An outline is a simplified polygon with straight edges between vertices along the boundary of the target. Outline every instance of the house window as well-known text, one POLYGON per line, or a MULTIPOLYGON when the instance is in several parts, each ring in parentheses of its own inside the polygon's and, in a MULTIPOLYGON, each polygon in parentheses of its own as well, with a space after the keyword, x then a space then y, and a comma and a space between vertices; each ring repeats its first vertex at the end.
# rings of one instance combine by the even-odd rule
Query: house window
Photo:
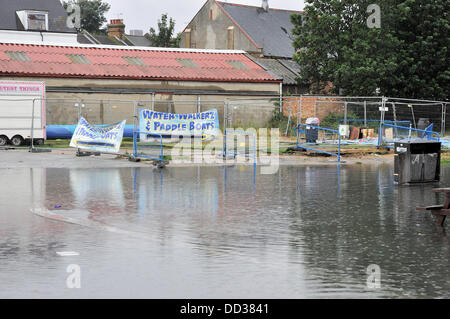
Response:
POLYGON ((48 31, 48 12, 43 11, 39 11, 21 10, 23 11, 18 11, 16 12, 25 30, 40 31, 48 31))
POLYGON ((70 60, 72 63, 79 64, 90 64, 90 61, 82 54, 66 54, 66 55, 70 60))
POLYGON ((29 13, 28 16, 28 29, 33 30, 39 30, 43 31, 47 30, 46 24, 47 18, 47 14, 37 13, 29 13))

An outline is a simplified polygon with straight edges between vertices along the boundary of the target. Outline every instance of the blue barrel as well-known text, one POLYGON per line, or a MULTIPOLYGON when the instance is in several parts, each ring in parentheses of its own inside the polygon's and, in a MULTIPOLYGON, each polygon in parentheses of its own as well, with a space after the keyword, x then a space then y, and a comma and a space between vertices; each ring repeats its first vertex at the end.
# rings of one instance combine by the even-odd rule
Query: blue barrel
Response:
MULTIPOLYGON (((62 139, 71 139, 75 130, 77 126, 78 125, 48 125, 46 128, 47 135, 47 139, 49 140, 62 139)), ((126 125, 124 129, 124 137, 129 138, 133 138, 134 125, 126 125)))

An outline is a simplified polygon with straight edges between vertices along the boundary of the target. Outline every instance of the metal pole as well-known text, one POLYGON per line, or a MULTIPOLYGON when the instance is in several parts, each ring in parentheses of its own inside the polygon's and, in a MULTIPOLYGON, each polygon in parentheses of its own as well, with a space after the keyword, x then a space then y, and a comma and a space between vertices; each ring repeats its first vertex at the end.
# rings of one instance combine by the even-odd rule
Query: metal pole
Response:
POLYGON ((152 104, 151 102, 152 107, 152 111, 154 111, 155 107, 155 94, 153 91, 152 96, 152 104))
POLYGON ((364 101, 364 126, 367 127, 367 101, 364 101))
POLYGON ((384 120, 385 104, 385 98, 383 95, 381 105, 381 114, 379 130, 378 135, 378 147, 381 147, 382 143, 383 129, 384 120))
POLYGON ((340 156, 341 152, 341 135, 338 131, 339 140, 338 151, 338 162, 342 161, 341 160, 340 156))
POLYGON ((396 109, 396 104, 393 102, 391 102, 391 103, 393 110, 394 122, 397 122, 396 109))
POLYGON ((282 113, 282 109, 283 105, 282 107, 283 93, 282 91, 283 85, 281 81, 280 86, 280 113, 282 113))
POLYGON ((224 101, 223 122, 224 120, 223 125, 223 129, 225 129, 227 125, 227 115, 228 117, 227 111, 228 113, 227 106, 228 102, 226 101, 224 101))
POLYGON ((443 137, 445 137, 446 129, 446 108, 447 104, 445 104, 447 103, 443 104, 444 114, 444 126, 443 124, 444 130, 442 136, 443 137))
POLYGON ((292 111, 289 107, 289 115, 286 129, 285 136, 289 135, 288 134, 289 126, 290 126, 291 118, 292 111))
POLYGON ((137 104, 138 103, 134 102, 134 122, 133 141, 133 157, 136 158, 137 158, 137 141, 138 123, 138 114, 137 108, 138 110, 137 104))
POLYGON ((226 160, 227 156, 227 130, 225 127, 224 132, 224 145, 223 150, 224 148, 223 155, 223 156, 226 160))
POLYGON ((441 104, 442 108, 442 112, 441 127, 441 136, 443 137, 445 134, 445 108, 444 103, 441 104))
POLYGON ((226 160, 227 148, 227 142, 226 131, 228 119, 228 101, 227 101, 225 102, 224 103, 224 126, 223 131, 224 129, 223 140, 223 156, 226 160))
MULTIPOLYGON (((79 102, 77 106, 78 108, 78 122, 80 121, 82 114, 81 110, 81 106, 82 104, 80 99, 79 102)), ((80 150, 77 144, 77 156, 80 155, 80 150)))
POLYGON ((413 105, 412 104, 408 104, 408 108, 409 107, 411 108, 412 116, 414 127, 416 130, 416 125, 415 116, 413 108, 413 105))
POLYGON ((303 95, 301 95, 299 100, 297 112, 297 126, 301 123, 302 109, 302 101, 303 95))
POLYGON ((30 148, 30 152, 32 152, 34 147, 33 143, 34 135, 34 122, 35 104, 35 99, 33 99, 32 102, 32 110, 31 127, 31 137, 30 148))
POLYGON ((199 94, 197 97, 197 113, 200 113, 201 111, 201 98, 199 94))
POLYGON ((347 123, 347 102, 345 102, 344 107, 344 122, 347 123))
POLYGON ((82 103, 80 99, 79 102, 77 106, 78 108, 78 121, 80 120, 82 115, 81 105, 82 103))
MULTIPOLYGON (((391 103, 393 110, 394 121, 395 125, 397 125, 396 107, 395 103, 393 102, 391 102, 391 103)), ((398 129, 396 126, 395 130, 395 136, 398 136, 398 129)))

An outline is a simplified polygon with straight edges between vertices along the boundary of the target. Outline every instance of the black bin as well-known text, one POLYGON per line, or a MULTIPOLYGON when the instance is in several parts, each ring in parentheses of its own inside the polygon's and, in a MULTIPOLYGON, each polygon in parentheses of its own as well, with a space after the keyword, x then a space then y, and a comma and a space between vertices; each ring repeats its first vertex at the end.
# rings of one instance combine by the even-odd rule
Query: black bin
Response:
POLYGON ((417 140, 417 141, 411 140, 413 141, 399 142, 395 142, 395 154, 394 181, 399 184, 421 183, 432 182, 436 182, 440 180, 440 166, 441 142, 417 140))
POLYGON ((318 128, 311 126, 307 126, 306 129, 306 142, 309 143, 316 143, 318 138, 318 128))

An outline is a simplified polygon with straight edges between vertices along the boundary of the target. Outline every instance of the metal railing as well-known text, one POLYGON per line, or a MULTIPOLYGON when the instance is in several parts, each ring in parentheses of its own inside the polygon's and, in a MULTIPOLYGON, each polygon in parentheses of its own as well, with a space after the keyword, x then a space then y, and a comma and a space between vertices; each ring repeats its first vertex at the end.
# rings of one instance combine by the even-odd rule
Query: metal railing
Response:
POLYGON ((418 138, 439 142, 441 137, 439 133, 432 131, 433 127, 433 123, 424 130, 412 128, 411 125, 409 128, 391 124, 385 123, 381 123, 380 126, 378 141, 378 147, 394 148, 393 146, 389 145, 397 141, 409 141, 413 138, 418 138), (392 141, 385 143, 383 139, 384 133, 384 127, 391 128, 394 130, 407 131, 407 134, 403 135, 396 133, 397 137, 393 135, 392 141), (413 133, 418 133, 416 137, 413 136, 413 133))
POLYGON ((339 131, 337 130, 331 129, 309 124, 298 124, 298 126, 294 129, 297 133, 297 147, 303 149, 317 152, 326 154, 337 157, 337 162, 341 162, 341 135, 339 131), (325 150, 302 145, 300 142, 300 134, 302 133, 307 134, 307 130, 311 129, 311 128, 315 129, 318 131, 322 131, 334 133, 334 134, 338 137, 337 148, 338 146, 337 153, 330 152, 325 150), (306 128, 306 130, 301 130, 301 128, 306 128))

